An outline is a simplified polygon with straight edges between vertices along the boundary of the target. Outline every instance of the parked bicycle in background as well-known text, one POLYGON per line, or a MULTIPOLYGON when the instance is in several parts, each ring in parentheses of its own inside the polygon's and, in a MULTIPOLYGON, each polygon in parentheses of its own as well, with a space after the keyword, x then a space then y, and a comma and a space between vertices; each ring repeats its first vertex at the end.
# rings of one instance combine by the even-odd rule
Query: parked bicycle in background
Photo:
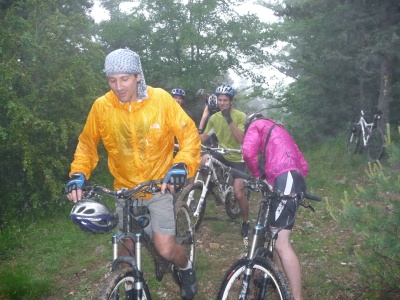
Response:
MULTIPOLYGON (((109 233, 117 226, 118 216, 116 212, 108 207, 103 195, 107 195, 118 200, 123 207, 123 218, 122 235, 114 234, 112 238, 112 247, 113 259, 111 273, 102 285, 102 289, 97 299, 101 300, 116 299, 123 299, 144 300, 151 299, 149 288, 144 278, 141 263, 142 254, 141 249, 143 245, 154 260, 156 279, 160 282, 165 274, 170 273, 177 284, 181 287, 182 281, 182 275, 178 266, 166 260, 159 255, 152 240, 152 231, 148 206, 141 205, 141 198, 147 194, 157 194, 160 190, 160 185, 164 180, 155 180, 141 183, 132 189, 121 189, 114 192, 100 186, 85 186, 82 200, 76 203, 70 214, 70 218, 83 230, 95 234, 109 233), (135 251, 130 251, 130 256, 118 257, 118 245, 124 247, 124 239, 133 240, 130 233, 134 233, 135 251)), ((195 239, 189 210, 185 203, 176 202, 175 206, 176 226, 176 234, 175 238, 177 243, 184 246, 188 258, 194 263, 195 255, 195 239)))
POLYGON ((360 117, 358 122, 353 124, 347 141, 347 150, 349 155, 353 155, 361 152, 366 148, 368 159, 369 161, 374 162, 380 159, 383 153, 384 135, 382 131, 378 126, 378 121, 381 116, 381 110, 374 114, 372 123, 367 123, 364 117, 365 115, 363 110, 361 110, 360 117))
POLYGON ((273 259, 275 244, 279 233, 283 228, 271 230, 270 223, 272 209, 271 208, 272 201, 277 200, 281 201, 289 199, 294 199, 299 206, 303 206, 314 210, 304 199, 309 199, 317 201, 322 201, 319 197, 304 193, 300 193, 293 195, 287 195, 279 194, 275 191, 271 191, 267 184, 262 180, 253 178, 249 175, 236 170, 232 170, 237 176, 246 179, 245 184, 249 189, 260 193, 262 197, 259 208, 257 220, 251 237, 250 246, 245 257, 239 260, 232 265, 225 274, 219 289, 217 299, 222 300, 238 299, 242 300, 251 299, 276 300, 274 299, 287 300, 292 300, 291 291, 287 280, 285 276, 274 263, 273 259))

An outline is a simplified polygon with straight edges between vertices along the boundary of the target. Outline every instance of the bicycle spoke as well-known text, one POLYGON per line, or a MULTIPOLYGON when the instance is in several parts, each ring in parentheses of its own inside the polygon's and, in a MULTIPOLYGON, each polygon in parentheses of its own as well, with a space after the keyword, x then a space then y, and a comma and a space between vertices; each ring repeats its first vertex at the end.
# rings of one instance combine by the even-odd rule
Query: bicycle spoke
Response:
POLYGON ((361 131, 359 127, 357 126, 355 126, 351 131, 348 138, 347 143, 347 150, 349 155, 353 155, 358 153, 359 152, 361 136, 361 131))

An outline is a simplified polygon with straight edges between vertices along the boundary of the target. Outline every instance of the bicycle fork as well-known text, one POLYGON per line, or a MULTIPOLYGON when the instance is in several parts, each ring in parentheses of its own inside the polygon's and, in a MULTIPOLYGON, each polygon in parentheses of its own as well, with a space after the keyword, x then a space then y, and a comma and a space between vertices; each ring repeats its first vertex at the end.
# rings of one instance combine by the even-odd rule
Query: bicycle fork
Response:
MULTIPOLYGON (((195 218, 199 217, 205 198, 205 196, 208 190, 207 186, 209 185, 207 183, 206 185, 203 181, 203 187, 201 195, 195 211, 194 211, 193 215, 195 218)), ((189 194, 187 204, 190 208, 191 206, 191 204, 194 200, 194 190, 192 190, 189 194)), ((207 181, 208 183, 208 180, 207 181)))
POLYGON ((142 234, 136 232, 134 242, 135 240, 135 254, 134 265, 131 257, 126 257, 124 258, 118 257, 118 234, 114 234, 112 238, 113 252, 113 265, 112 270, 115 270, 117 265, 119 261, 123 262, 127 262, 131 264, 133 269, 134 277, 134 282, 129 281, 125 281, 125 299, 132 300, 142 300, 143 294, 143 287, 144 283, 143 274, 141 269, 142 245, 142 234))
MULTIPOLYGON (((251 285, 251 279, 253 275, 254 261, 255 258, 262 254, 270 255, 272 259, 274 245, 277 238, 277 230, 270 230, 271 237, 269 240, 267 248, 264 248, 266 230, 268 226, 267 222, 268 218, 269 210, 269 200, 263 202, 262 207, 259 212, 258 220, 259 220, 255 227, 253 229, 253 236, 251 245, 247 256, 248 256, 249 261, 245 268, 244 273, 242 284, 242 287, 239 298, 244 300, 247 299, 250 283, 251 285)), ((263 272, 263 278, 254 278, 253 282, 254 288, 258 289, 257 297, 255 299, 261 300, 265 299, 267 294, 268 284, 271 280, 271 279, 267 272, 263 272)))
POLYGON ((269 275, 267 273, 263 273, 263 277, 261 278, 254 278, 253 282, 251 282, 251 279, 253 275, 253 270, 254 264, 253 260, 250 260, 248 264, 246 265, 242 282, 242 287, 240 292, 239 299, 244 300, 246 300, 248 296, 249 290, 251 288, 250 286, 252 283, 254 288, 258 289, 258 292, 256 298, 251 298, 257 300, 262 300, 266 299, 268 284, 271 280, 269 275))
MULTIPOLYGON (((194 182, 201 182, 203 185, 202 192, 200 196, 200 198, 195 211, 192 215, 196 218, 199 217, 203 204, 205 200, 205 197, 208 191, 208 187, 210 180, 212 176, 212 172, 211 168, 208 167, 208 174, 205 182, 199 179, 200 174, 200 170, 198 170, 195 177, 194 182)), ((194 200, 194 190, 192 190, 189 194, 187 204, 190 208, 191 204, 194 200)))

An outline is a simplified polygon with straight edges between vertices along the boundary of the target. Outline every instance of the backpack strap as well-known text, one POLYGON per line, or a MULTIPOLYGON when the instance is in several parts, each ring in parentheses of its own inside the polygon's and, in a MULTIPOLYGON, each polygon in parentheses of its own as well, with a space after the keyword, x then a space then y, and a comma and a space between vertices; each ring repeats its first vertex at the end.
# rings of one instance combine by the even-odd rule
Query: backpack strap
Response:
POLYGON ((265 158, 266 148, 272 132, 273 128, 278 125, 280 124, 274 123, 270 128, 269 132, 268 132, 264 146, 264 150, 262 154, 259 158, 258 164, 259 170, 264 178, 266 176, 264 168, 266 160, 265 158))
POLYGON ((273 128, 279 124, 275 123, 270 127, 270 129, 267 136, 264 146, 264 150, 262 154, 263 158, 265 156, 266 148, 267 145, 271 135, 273 128))

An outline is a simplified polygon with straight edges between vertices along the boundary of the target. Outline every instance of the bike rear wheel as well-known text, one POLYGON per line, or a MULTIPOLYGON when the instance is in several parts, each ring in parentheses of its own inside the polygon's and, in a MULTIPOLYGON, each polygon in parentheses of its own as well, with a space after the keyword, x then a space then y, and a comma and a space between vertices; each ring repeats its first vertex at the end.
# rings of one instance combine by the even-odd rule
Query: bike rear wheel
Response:
POLYGON ((189 209, 192 220, 192 226, 194 226, 195 231, 198 231, 203 220, 205 214, 207 201, 208 193, 206 194, 201 208, 198 217, 194 217, 193 215, 196 210, 198 206, 199 202, 203 189, 203 182, 195 182, 195 183, 188 185, 181 193, 178 199, 181 203, 186 203, 189 209))
POLYGON ((369 161, 374 162, 380 159, 383 153, 384 137, 382 130, 379 128, 374 128, 370 134, 367 145, 367 153, 369 161))
POLYGON ((347 140, 347 150, 349 155, 353 155, 358 153, 360 150, 361 133, 361 129, 359 125, 354 125, 351 131, 347 140))
MULTIPOLYGON (((133 294, 134 288, 133 290, 135 280, 134 275, 132 268, 123 268, 115 271, 109 276, 104 284, 102 289, 97 299, 100 300, 109 300, 136 299, 136 295, 133 294)), ((148 286, 145 280, 143 280, 143 285, 141 291, 142 296, 141 299, 143 300, 147 300, 151 299, 151 297, 148 286)))
POLYGON ((249 299, 287 300, 291 300, 291 293, 284 275, 277 269, 269 259, 259 258, 254 258, 254 264, 247 287, 246 297, 242 295, 243 289, 243 280, 246 274, 245 273, 246 267, 250 260, 245 258, 238 261, 227 271, 219 289, 217 298, 218 300, 243 299, 249 299))

